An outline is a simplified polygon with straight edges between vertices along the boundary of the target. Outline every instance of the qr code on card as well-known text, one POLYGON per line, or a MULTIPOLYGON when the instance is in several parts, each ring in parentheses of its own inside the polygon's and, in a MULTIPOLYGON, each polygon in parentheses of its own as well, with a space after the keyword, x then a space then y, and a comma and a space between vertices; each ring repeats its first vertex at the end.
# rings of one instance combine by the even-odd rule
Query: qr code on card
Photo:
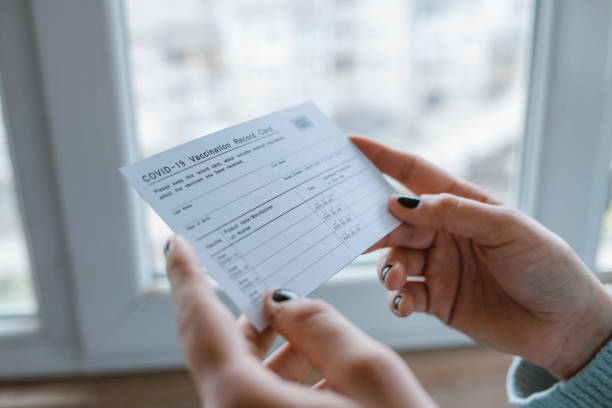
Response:
POLYGON ((292 118, 291 121, 293 123, 297 130, 302 131, 306 130, 310 128, 314 127, 314 125, 312 121, 306 116, 298 116, 300 117, 292 118))

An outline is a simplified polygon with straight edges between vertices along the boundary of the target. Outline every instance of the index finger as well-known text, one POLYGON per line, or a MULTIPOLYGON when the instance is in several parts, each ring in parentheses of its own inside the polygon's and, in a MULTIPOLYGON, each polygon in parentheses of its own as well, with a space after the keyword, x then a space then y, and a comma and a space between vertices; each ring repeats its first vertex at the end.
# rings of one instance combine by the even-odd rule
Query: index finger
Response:
POLYGON ((214 370, 236 358, 241 358, 249 354, 248 349, 235 324, 233 316, 230 312, 217 298, 212 287, 206 278, 203 267, 196 252, 184 237, 176 235, 168 240, 166 252, 166 265, 168 278, 171 286, 171 296, 175 313, 178 338, 190 368, 197 374, 206 374, 210 371, 214 370))
POLYGON ((458 180, 432 164, 419 157, 392 149, 367 138, 355 136, 350 136, 351 141, 369 158, 380 171, 396 179, 418 195, 425 193, 433 194, 446 192, 483 202, 497 204, 496 200, 478 187, 470 183, 458 180))

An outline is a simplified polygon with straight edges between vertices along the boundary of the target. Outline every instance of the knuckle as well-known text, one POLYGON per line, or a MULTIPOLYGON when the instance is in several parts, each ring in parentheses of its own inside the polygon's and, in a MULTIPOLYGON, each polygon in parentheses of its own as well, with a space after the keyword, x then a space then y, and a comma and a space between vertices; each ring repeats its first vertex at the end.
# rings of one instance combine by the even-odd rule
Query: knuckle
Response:
POLYGON ((333 307, 321 300, 301 298, 292 301, 287 306, 282 308, 269 316, 269 321, 271 325, 281 330, 295 331, 296 330, 327 326, 326 322, 335 311, 333 307))
POLYGON ((288 309, 288 318, 295 324, 301 326, 311 324, 322 316, 332 312, 332 307, 324 301, 316 299, 311 300, 309 299, 303 299, 300 305, 291 309, 288 309))
POLYGON ((452 194, 446 193, 439 193, 433 203, 434 211, 439 214, 435 221, 436 229, 442 228, 450 222, 453 222, 458 209, 460 205, 460 199, 452 194))
POLYGON ((196 298, 192 300, 181 302, 175 306, 175 331, 181 345, 185 354, 191 362, 198 366, 210 366, 219 364, 227 359, 229 354, 222 343, 212 341, 203 343, 202 339, 207 339, 210 335, 210 326, 205 320, 197 317, 203 315, 214 306, 212 301, 205 298, 196 298))
POLYGON ((436 203, 437 207, 444 212, 453 212, 459 207, 460 203, 459 199, 455 196, 451 194, 445 193, 441 193, 438 197, 436 203))
POLYGON ((524 215, 518 210, 511 207, 501 206, 493 209, 497 212, 497 217, 498 223, 502 226, 508 226, 513 225, 521 221, 524 215))
POLYGON ((411 255, 409 266, 411 266, 413 270, 417 271, 421 271, 423 268, 425 264, 425 253, 422 251, 411 251, 410 255, 411 255))
POLYGON ((414 238, 415 238, 416 228, 412 225, 406 224, 402 224, 402 233, 404 242, 413 242, 414 238))
POLYGON ((193 329, 190 318, 186 317, 190 314, 188 309, 185 307, 183 307, 179 310, 175 310, 175 319, 176 321, 175 330, 177 338, 182 342, 187 342, 185 341, 191 340, 192 336, 193 329))
POLYGON ((400 180, 406 180, 410 178, 413 173, 415 166, 419 163, 423 161, 420 157, 415 155, 409 154, 404 154, 404 160, 399 171, 398 178, 400 180))
POLYGON ((199 270, 198 266, 192 261, 190 261, 187 257, 173 254, 171 254, 167 261, 167 270, 169 278, 177 278, 181 279, 190 278, 199 270))
POLYGON ((278 328, 287 326, 298 327, 309 327, 321 319, 323 315, 329 313, 332 307, 323 301, 316 299, 300 298, 287 303, 282 307, 272 311, 268 316, 269 323, 278 328))
POLYGON ((198 351, 200 346, 197 341, 200 336, 207 333, 201 333, 204 331, 198 321, 197 321, 192 317, 197 315, 198 311, 196 305, 185 301, 175 313, 176 327, 176 332, 177 338, 189 345, 194 347, 194 351, 198 351))
POLYGON ((513 221, 521 219, 524 217, 523 213, 516 209, 511 207, 504 207, 506 206, 500 208, 502 208, 502 213, 504 218, 509 221, 513 221))

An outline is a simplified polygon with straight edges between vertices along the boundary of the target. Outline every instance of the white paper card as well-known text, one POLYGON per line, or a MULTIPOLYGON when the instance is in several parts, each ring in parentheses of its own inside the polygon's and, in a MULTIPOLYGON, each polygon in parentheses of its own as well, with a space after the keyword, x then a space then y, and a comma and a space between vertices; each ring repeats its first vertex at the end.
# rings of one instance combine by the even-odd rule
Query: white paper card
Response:
POLYGON ((303 296, 309 294, 400 223, 387 211, 387 199, 393 190, 374 166, 326 116, 311 103, 304 103, 202 137, 122 168, 122 173, 174 232, 187 238, 196 249, 209 274, 215 278, 233 301, 259 330, 266 327, 263 311, 263 296, 268 289, 276 287, 288 288, 303 296))

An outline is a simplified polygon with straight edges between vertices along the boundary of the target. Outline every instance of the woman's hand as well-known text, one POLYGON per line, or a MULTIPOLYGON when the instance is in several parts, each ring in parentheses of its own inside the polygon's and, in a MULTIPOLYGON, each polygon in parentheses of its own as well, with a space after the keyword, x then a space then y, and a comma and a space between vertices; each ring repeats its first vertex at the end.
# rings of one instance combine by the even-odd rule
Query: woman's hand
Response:
POLYGON ((388 203, 390 211, 404 223, 371 249, 387 248, 380 257, 378 267, 379 277, 390 291, 389 307, 398 316, 407 316, 414 311, 431 313, 448 325, 465 333, 478 342, 521 356, 546 368, 560 379, 568 378, 584 367, 612 335, 612 299, 603 286, 562 239, 532 219, 518 211, 503 205, 475 186, 455 179, 420 158, 389 149, 368 139, 353 137, 352 141, 383 172, 401 182, 419 197, 393 196, 388 203), (424 276, 427 282, 407 282, 407 276, 424 276))
POLYGON ((292 292, 280 291, 268 294, 265 299, 265 312, 271 326, 260 334, 243 316, 235 323, 232 315, 218 300, 207 280, 197 254, 183 237, 173 236, 166 247, 167 269, 176 316, 178 337, 203 403, 208 407, 428 407, 435 405, 400 358, 389 349, 368 337, 344 318, 330 306, 323 302, 296 297, 292 292), (325 376, 323 380, 312 388, 301 384, 312 367, 325 376), (279 333, 289 342, 263 361, 263 357, 279 333))

